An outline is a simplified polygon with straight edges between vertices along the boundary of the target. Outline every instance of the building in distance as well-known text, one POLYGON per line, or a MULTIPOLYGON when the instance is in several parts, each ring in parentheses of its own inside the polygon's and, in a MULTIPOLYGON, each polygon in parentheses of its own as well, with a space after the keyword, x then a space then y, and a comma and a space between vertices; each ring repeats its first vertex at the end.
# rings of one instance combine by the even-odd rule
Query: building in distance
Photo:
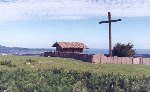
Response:
POLYGON ((54 43, 52 47, 56 47, 56 51, 60 52, 69 53, 83 53, 83 49, 89 49, 86 45, 80 42, 58 42, 54 43))

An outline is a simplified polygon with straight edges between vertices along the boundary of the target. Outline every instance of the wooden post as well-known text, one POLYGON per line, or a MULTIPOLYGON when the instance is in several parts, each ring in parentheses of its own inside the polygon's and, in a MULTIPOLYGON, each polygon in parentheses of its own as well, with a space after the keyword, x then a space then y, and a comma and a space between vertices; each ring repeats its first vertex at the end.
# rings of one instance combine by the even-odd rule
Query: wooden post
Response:
POLYGON ((109 55, 111 58, 112 54, 112 41, 111 28, 111 14, 112 13, 108 12, 109 25, 109 55))

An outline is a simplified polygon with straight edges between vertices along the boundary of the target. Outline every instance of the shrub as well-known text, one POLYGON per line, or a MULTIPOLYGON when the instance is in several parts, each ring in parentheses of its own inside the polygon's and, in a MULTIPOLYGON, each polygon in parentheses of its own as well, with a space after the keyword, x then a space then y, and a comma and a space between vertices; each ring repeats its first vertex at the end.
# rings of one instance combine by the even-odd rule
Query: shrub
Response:
POLYGON ((31 59, 27 59, 26 62, 27 63, 33 64, 34 65, 36 61, 31 59))
POLYGON ((7 65, 11 64, 11 60, 2 60, 4 61, 0 61, 0 64, 3 65, 7 65))
POLYGON ((126 44, 117 43, 113 48, 112 53, 113 56, 124 57, 129 57, 134 55, 135 53, 135 49, 133 49, 134 45, 130 43, 126 44))
POLYGON ((76 71, 70 70, 72 71, 63 71, 62 69, 58 69, 38 70, 33 70, 29 71, 22 69, 18 69, 14 71, 2 70, 0 72, 0 92, 8 91, 9 92, 149 92, 150 90, 150 77, 135 77, 127 76, 116 74, 110 73, 112 74, 103 74, 99 75, 95 74, 91 74, 87 72, 86 73, 82 72, 80 73, 76 71))
POLYGON ((2 60, 4 61, 0 61, 0 65, 5 65, 9 67, 16 67, 16 65, 14 64, 12 64, 11 60, 2 60))

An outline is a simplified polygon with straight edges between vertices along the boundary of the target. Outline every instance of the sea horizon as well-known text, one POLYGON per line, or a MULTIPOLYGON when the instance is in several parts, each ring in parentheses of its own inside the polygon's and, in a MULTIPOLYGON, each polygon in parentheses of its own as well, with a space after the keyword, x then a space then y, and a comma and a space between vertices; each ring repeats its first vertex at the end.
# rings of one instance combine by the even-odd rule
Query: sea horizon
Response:
MULTIPOLYGON (((89 49, 84 49, 84 52, 82 53, 91 54, 108 54, 109 52, 109 50, 107 49, 102 49, 93 48, 89 49)), ((136 54, 150 54, 150 49, 136 49, 136 54)))

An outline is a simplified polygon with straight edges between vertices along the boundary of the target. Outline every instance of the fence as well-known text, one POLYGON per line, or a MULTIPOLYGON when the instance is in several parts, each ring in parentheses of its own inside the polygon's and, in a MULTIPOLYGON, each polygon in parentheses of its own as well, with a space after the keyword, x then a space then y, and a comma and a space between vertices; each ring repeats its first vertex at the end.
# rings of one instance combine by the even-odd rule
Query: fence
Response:
POLYGON ((83 60, 81 61, 87 62, 99 64, 145 64, 150 65, 150 58, 142 58, 138 57, 140 58, 126 57, 116 57, 118 56, 111 57, 107 57, 102 54, 89 54, 75 53, 71 53, 55 52, 45 52, 44 55, 46 57, 58 57, 69 58, 73 58, 79 60, 83 60))

